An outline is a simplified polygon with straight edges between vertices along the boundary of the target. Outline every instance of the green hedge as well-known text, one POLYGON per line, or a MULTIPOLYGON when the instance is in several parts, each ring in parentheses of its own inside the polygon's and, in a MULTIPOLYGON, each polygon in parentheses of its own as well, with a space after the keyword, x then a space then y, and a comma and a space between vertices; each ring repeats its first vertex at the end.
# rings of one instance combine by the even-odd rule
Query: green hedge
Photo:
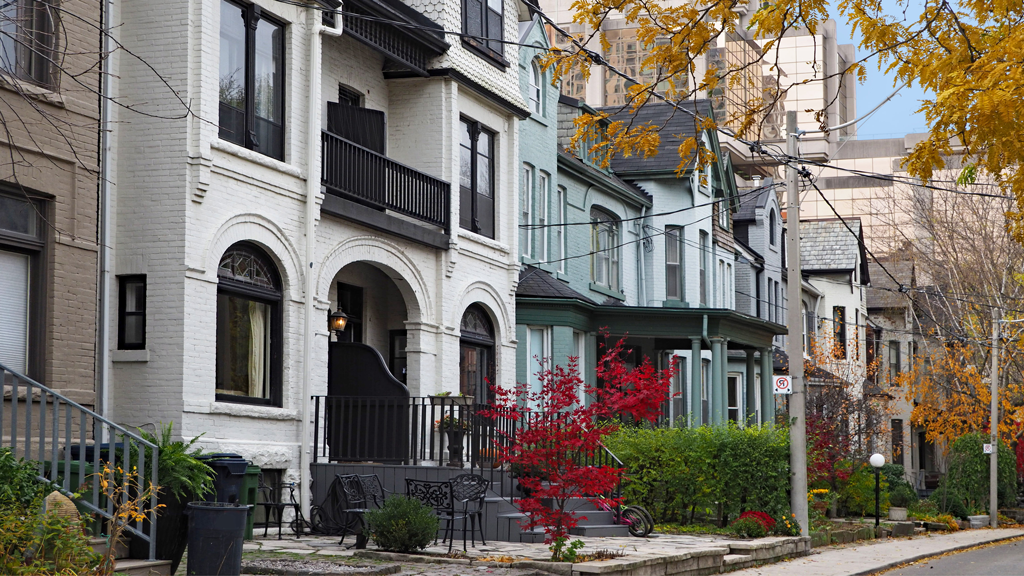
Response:
MULTIPOLYGON (((964 435, 956 439, 950 447, 947 471, 932 499, 940 506, 940 510, 949 512, 959 516, 969 514, 988 513, 989 505, 990 475, 990 455, 983 453, 983 444, 989 442, 989 435, 979 432, 964 435), (952 499, 963 503, 963 507, 949 503, 952 499)), ((998 498, 1000 507, 1011 507, 1016 505, 1016 454, 1000 441, 998 447, 998 498)))
POLYGON ((624 491, 627 503, 642 505, 650 511, 657 522, 689 522, 694 512, 710 512, 716 515, 718 505, 728 517, 734 517, 746 510, 764 511, 777 517, 789 512, 789 430, 783 427, 751 426, 743 429, 732 424, 718 427, 655 429, 623 429, 607 437, 604 441, 607 447, 621 459, 630 472, 624 491))

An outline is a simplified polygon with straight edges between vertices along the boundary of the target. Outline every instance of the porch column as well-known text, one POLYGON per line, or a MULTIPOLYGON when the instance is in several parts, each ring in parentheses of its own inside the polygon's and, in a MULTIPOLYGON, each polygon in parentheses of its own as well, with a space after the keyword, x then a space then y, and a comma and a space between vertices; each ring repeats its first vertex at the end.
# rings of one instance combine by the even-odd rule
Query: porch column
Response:
POLYGON ((762 423, 774 424, 775 408, 775 402, 772 379, 773 373, 773 366, 772 347, 761 349, 760 353, 761 365, 761 415, 762 423))
POLYGON ((700 337, 691 338, 691 387, 690 395, 691 401, 689 407, 691 427, 698 427, 702 425, 702 404, 701 400, 702 388, 702 341, 700 337))
POLYGON ((745 404, 746 424, 756 424, 756 393, 755 360, 754 356, 755 350, 747 348, 746 351, 746 383, 745 404))
POLYGON ((723 424, 723 394, 724 390, 723 359, 723 339, 719 337, 711 337, 712 357, 712 390, 711 423, 716 426, 723 424))

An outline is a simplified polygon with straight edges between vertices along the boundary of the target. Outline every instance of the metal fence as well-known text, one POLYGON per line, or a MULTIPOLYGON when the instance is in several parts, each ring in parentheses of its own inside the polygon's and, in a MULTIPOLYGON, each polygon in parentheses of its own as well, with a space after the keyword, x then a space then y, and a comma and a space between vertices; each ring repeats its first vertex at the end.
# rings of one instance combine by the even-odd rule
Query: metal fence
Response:
MULTIPOLYGON (((158 486, 159 448, 141 437, 41 384, 0 364, 0 383, 2 387, 2 405, 0 409, 0 435, 3 447, 10 448, 16 456, 38 463, 38 480, 51 483, 68 497, 81 490, 83 495, 77 501, 104 522, 114 521, 114 502, 104 497, 95 475, 107 462, 125 469, 136 468, 140 474, 149 467, 149 481, 158 486)), ((155 559, 155 538, 157 522, 157 501, 155 493, 148 503, 142 503, 146 518, 125 524, 124 529, 148 544, 150 560, 155 559)))

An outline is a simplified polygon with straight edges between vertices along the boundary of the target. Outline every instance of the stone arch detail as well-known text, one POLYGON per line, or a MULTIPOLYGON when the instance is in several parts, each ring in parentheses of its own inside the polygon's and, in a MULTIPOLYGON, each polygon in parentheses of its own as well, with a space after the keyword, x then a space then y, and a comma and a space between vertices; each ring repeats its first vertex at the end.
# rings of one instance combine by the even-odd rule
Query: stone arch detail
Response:
POLYGON ((449 320, 449 326, 460 327, 463 316, 467 308, 474 303, 478 303, 489 312, 495 325, 495 345, 500 347, 504 343, 514 339, 514 326, 507 306, 501 297, 500 292, 491 285, 482 281, 477 281, 468 285, 458 301, 458 306, 452 311, 452 316, 449 320))
POLYGON ((224 222, 214 235, 203 258, 205 264, 204 275, 213 282, 217 282, 217 270, 222 256, 229 247, 241 241, 253 242, 263 248, 274 261, 281 277, 283 292, 287 298, 298 301, 302 299, 304 287, 301 259, 297 250, 280 227, 272 221, 258 214, 247 213, 237 215, 224 222))
POLYGON ((376 266, 389 274, 401 293, 405 301, 410 322, 429 322, 433 317, 433 306, 423 273, 408 255, 398 245, 379 238, 367 236, 360 236, 347 239, 335 246, 321 262, 317 275, 316 298, 321 301, 327 301, 332 281, 340 270, 350 263, 363 262, 376 266))

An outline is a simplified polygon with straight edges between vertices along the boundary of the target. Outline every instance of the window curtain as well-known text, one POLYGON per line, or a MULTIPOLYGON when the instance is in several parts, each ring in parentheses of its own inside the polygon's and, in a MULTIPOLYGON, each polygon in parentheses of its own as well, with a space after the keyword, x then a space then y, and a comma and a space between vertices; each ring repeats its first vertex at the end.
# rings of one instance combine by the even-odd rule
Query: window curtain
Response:
POLYGON ((263 388, 265 378, 266 356, 266 308, 263 304, 249 301, 250 344, 248 368, 249 376, 249 385, 248 396, 258 398, 264 398, 263 388))

